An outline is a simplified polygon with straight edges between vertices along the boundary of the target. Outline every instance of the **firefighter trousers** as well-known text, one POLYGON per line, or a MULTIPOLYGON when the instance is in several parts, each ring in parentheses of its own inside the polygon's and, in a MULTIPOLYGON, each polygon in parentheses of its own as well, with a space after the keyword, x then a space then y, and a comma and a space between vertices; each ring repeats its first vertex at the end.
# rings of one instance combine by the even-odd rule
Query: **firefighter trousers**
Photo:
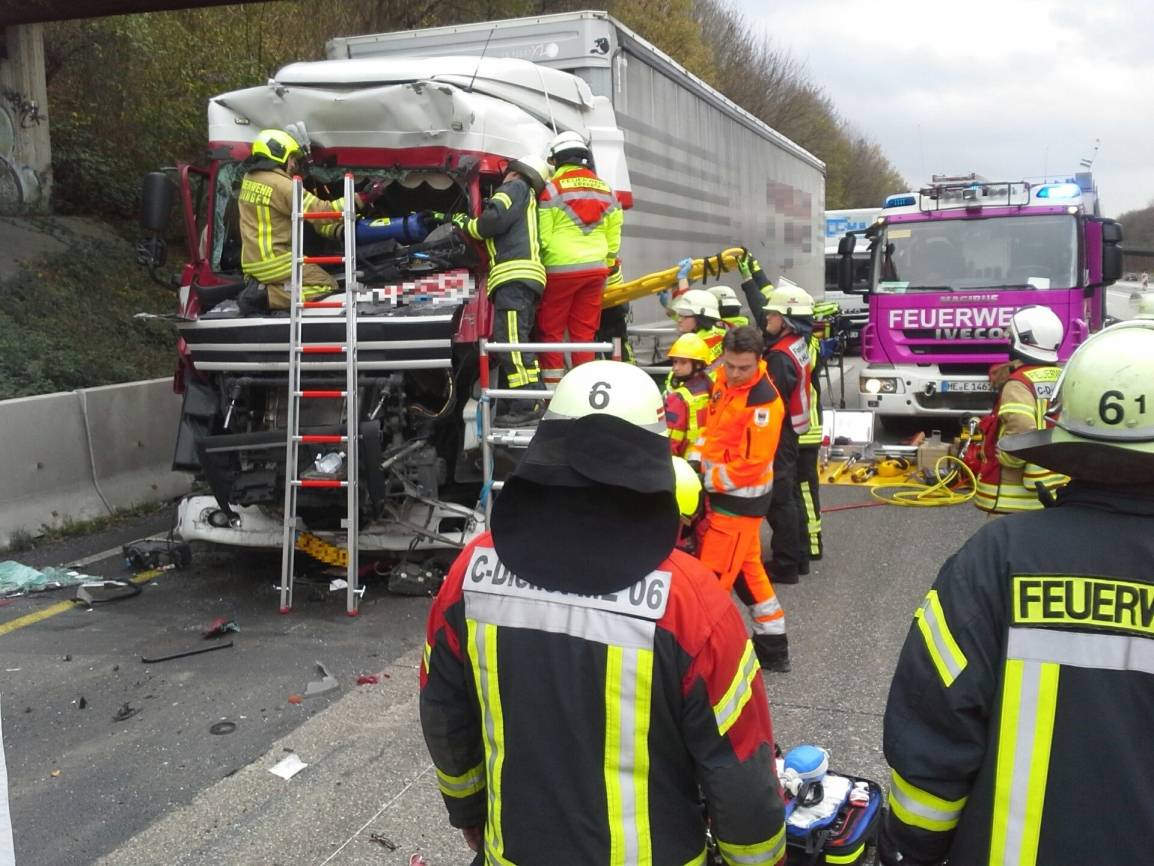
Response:
MULTIPOLYGON (((538 304, 540 299, 539 292, 530 285, 518 279, 498 285, 489 295, 493 306, 493 319, 492 338, 494 342, 530 342, 538 304)), ((498 361, 509 388, 532 387, 540 384, 540 371, 536 355, 528 352, 514 352, 499 354, 498 361)))
POLYGON ((785 623, 784 612, 761 560, 760 530, 761 518, 757 516, 734 515, 711 511, 706 518, 699 546, 698 559, 717 575, 721 586, 727 592, 731 591, 740 573, 743 577, 744 590, 741 594, 748 605, 753 622, 754 635, 785 635, 785 623))
MULTIPOLYGON (((321 267, 312 263, 307 263, 302 266, 301 276, 302 280, 302 300, 318 300, 337 291, 339 287, 335 278, 321 267)), ((267 284, 268 301, 270 309, 279 309, 286 310, 290 308, 290 295, 288 282, 283 284, 267 284)))
MULTIPOLYGON (((611 342, 616 339, 620 340, 621 350, 621 360, 630 363, 636 363, 628 337, 628 326, 630 319, 630 306, 627 302, 609 308, 603 309, 601 313, 600 325, 595 338, 599 342, 611 342)), ((603 357, 611 357, 609 354, 603 357)))
MULTIPOLYGON (((572 342, 592 342, 600 324, 601 312, 600 305, 608 270, 602 268, 586 271, 549 273, 537 316, 537 329, 540 342, 562 342, 567 338, 572 342)), ((541 352, 539 361, 545 383, 556 383, 564 374, 564 357, 562 352, 541 352)), ((590 352, 570 352, 572 367, 593 360, 594 354, 590 352)))
POLYGON ((797 582, 802 562, 802 538, 807 532, 804 510, 800 507, 798 489, 798 450, 797 435, 786 418, 773 462, 774 480, 771 502, 766 516, 772 531, 771 556, 766 565, 773 580, 777 582, 797 582))
POLYGON ((816 561, 821 559, 823 554, 819 472, 820 445, 800 446, 797 468, 798 487, 803 518, 804 530, 802 538, 802 561, 803 565, 810 560, 816 561))

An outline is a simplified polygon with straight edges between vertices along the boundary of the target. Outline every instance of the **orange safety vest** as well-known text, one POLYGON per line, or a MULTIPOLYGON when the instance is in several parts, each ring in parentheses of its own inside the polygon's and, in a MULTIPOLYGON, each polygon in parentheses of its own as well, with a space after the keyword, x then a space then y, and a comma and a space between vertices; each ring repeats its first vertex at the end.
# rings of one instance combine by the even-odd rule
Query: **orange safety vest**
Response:
POLYGON ((686 458, 701 462, 704 486, 712 508, 725 513, 752 516, 764 514, 768 506, 773 484, 773 460, 777 449, 785 408, 777 390, 769 379, 764 361, 760 361, 758 371, 747 384, 735 387, 729 385, 724 367, 718 370, 705 422, 705 429, 686 458))

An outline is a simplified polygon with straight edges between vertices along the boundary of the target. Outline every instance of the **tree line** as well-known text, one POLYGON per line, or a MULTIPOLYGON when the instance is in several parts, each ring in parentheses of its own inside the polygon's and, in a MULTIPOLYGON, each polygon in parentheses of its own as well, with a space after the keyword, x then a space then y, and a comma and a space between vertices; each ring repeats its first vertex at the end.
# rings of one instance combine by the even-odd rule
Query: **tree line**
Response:
MULTIPOLYGON (((212 95, 261 83, 287 62, 323 58, 325 41, 335 36, 439 26, 589 8, 590 3, 567 0, 278 0, 264 3, 60 22, 46 26, 45 46, 52 131, 56 207, 60 212, 135 217, 141 175, 163 164, 199 161, 205 149, 205 104, 212 95)), ((842 120, 828 96, 808 77, 804 65, 762 33, 726 0, 613 0, 600 6, 743 107, 827 163, 827 208, 878 206, 886 194, 908 187, 877 145, 842 120)))

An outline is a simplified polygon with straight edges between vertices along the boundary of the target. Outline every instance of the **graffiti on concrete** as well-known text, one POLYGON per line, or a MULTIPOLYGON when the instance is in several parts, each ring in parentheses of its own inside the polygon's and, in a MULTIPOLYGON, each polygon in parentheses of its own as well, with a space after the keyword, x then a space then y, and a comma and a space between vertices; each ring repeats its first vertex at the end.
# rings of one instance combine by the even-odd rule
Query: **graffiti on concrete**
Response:
POLYGON ((40 176, 31 166, 20 162, 16 156, 17 137, 21 130, 32 128, 47 120, 36 101, 8 88, 0 88, 0 212, 14 213, 37 206, 41 202, 43 186, 40 176))

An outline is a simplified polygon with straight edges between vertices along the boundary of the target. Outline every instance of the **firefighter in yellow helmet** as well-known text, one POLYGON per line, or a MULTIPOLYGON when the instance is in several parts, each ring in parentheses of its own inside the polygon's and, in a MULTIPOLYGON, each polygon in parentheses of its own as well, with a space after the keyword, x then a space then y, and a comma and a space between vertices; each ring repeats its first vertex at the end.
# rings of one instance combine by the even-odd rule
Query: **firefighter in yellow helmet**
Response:
POLYGON ((683 457, 691 445, 696 442, 703 428, 712 389, 712 381, 708 373, 711 355, 709 348, 705 341, 695 333, 683 334, 675 341, 668 354, 672 366, 667 382, 664 400, 666 422, 669 428, 670 446, 674 456, 683 457))
MULTIPOLYGON (((289 283, 291 272, 292 177, 302 171, 305 149, 295 136, 282 129, 266 129, 259 132, 251 148, 251 154, 244 164, 244 174, 238 200, 240 230, 242 245, 242 271, 251 283, 240 298, 242 310, 247 313, 260 312, 262 306, 273 309, 289 309, 289 283)), ((337 290, 337 283, 329 273, 314 263, 302 266, 302 300, 316 300, 337 290)), ((307 212, 343 210, 343 199, 324 200, 305 190, 303 197, 303 210, 307 212)), ((379 182, 357 196, 356 207, 362 208, 382 195, 385 187, 379 182)), ((333 236, 341 226, 340 220, 325 220, 315 226, 322 235, 333 236)))
POLYGON ((988 522, 945 563, 915 617, 895 670, 883 722, 884 754, 891 768, 890 801, 879 848, 882 866, 941 864, 1086 864, 1117 866, 1151 862, 1151 839, 1142 828, 1154 825, 1154 751, 1145 745, 1154 699, 1154 402, 1154 322, 1132 321, 1108 327, 1085 340, 1069 359, 1056 388, 1056 426, 1003 438, 1001 450, 1070 477, 1053 506, 988 522))
POLYGON ((450 821, 487 863, 554 864, 704 864, 707 854, 703 795, 712 834, 726 863, 785 863, 784 811, 774 765, 772 726, 764 686, 741 616, 708 568, 675 547, 680 518, 659 390, 651 378, 632 364, 598 360, 576 367, 561 380, 531 444, 495 500, 491 530, 470 544, 453 565, 430 610, 421 672, 420 719, 450 821))

